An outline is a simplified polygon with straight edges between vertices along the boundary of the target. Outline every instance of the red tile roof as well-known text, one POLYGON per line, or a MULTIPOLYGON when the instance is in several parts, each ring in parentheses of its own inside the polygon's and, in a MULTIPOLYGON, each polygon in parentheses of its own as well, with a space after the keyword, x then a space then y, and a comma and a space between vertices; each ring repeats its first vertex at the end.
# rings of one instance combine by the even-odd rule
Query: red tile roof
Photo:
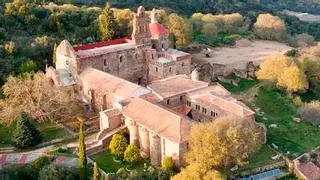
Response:
POLYGON ((168 30, 162 25, 158 23, 152 23, 154 24, 150 24, 150 30, 152 35, 164 34, 168 34, 168 30))
POLYGON ((87 50, 101 47, 115 45, 127 43, 131 41, 131 37, 124 37, 126 38, 121 38, 107 41, 95 42, 96 43, 84 44, 82 46, 82 44, 75 47, 74 46, 75 51, 83 50, 87 50))
POLYGON ((166 108, 152 103, 145 100, 141 98, 134 98, 130 104, 121 111, 124 116, 129 118, 135 121, 139 124, 156 133, 161 136, 174 142, 179 143, 183 142, 187 139, 192 122, 188 119, 182 116, 177 114, 166 108))
POLYGON ((297 166, 299 167, 297 167, 300 172, 309 180, 316 180, 320 179, 320 168, 313 163, 311 162, 307 162, 309 163, 304 163, 297 166))

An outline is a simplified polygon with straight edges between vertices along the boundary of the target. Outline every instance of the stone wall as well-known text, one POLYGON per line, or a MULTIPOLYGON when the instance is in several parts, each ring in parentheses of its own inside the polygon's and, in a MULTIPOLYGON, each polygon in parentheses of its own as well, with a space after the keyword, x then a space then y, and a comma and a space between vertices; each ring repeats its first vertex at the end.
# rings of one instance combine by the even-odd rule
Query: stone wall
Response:
POLYGON ((78 69, 78 74, 80 74, 85 68, 90 67, 106 72, 127 80, 132 82, 136 82, 141 81, 147 77, 145 77, 146 71, 145 67, 146 61, 146 54, 143 49, 139 48, 134 48, 130 49, 121 51, 113 52, 88 58, 78 59, 79 68, 78 69))

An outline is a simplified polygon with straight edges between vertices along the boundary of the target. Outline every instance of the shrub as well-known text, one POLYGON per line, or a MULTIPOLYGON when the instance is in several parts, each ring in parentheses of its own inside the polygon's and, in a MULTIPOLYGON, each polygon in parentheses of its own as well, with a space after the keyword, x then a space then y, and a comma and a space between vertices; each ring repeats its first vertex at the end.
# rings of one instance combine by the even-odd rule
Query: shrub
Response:
POLYGON ((132 144, 127 147, 125 152, 124 153, 124 157, 125 161, 126 161, 131 164, 134 164, 140 160, 140 152, 138 148, 137 148, 135 144, 132 144))
POLYGON ((109 147, 112 153, 116 155, 118 158, 122 158, 126 149, 128 145, 127 140, 122 133, 118 134, 115 134, 112 138, 111 143, 110 141, 109 147))
POLYGON ((32 164, 31 164, 33 169, 37 171, 39 171, 45 166, 50 164, 52 160, 52 158, 48 157, 41 157, 32 162, 32 164))
POLYGON ((74 180, 78 180, 79 178, 78 173, 79 173, 77 169, 72 168, 58 167, 54 165, 47 165, 49 166, 45 166, 39 173, 39 175, 38 180, 57 180, 61 179, 74 180))
POLYGON ((36 145, 40 143, 42 138, 40 133, 36 128, 31 122, 31 118, 25 113, 23 112, 17 122, 16 127, 13 133, 13 142, 15 146, 19 148, 23 148, 32 146, 36 145))
POLYGON ((314 125, 319 125, 320 123, 320 102, 318 101, 312 101, 312 102, 305 104, 306 105, 302 108, 300 108, 299 113, 303 119, 313 124, 314 125))
POLYGON ((174 162, 172 158, 173 157, 165 157, 163 160, 162 164, 162 168, 166 170, 173 170, 174 166, 174 162))
POLYGON ((37 179, 37 175, 39 173, 29 165, 23 165, 25 166, 17 165, 10 165, 12 166, 7 166, 0 170, 0 179, 9 180, 21 180, 19 179, 28 180, 32 180, 37 179))

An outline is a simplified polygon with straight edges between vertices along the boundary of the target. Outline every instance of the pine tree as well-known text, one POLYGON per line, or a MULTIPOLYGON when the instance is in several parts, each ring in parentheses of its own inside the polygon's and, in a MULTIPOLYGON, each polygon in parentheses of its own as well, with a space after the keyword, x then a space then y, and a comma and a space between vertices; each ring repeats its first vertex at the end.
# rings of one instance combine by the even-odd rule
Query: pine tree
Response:
POLYGON ((86 179, 87 171, 87 167, 86 150, 85 142, 84 127, 84 120, 80 119, 79 120, 80 124, 79 135, 79 160, 80 176, 80 180, 82 180, 86 179))
POLYGON ((41 142, 41 135, 40 133, 35 126, 31 123, 30 118, 25 112, 21 113, 21 118, 19 118, 17 122, 16 127, 13 133, 13 142, 15 146, 19 148, 23 148, 33 146, 41 142))
POLYGON ((55 42, 53 52, 53 65, 55 65, 57 60, 56 53, 57 49, 57 45, 55 42))
POLYGON ((96 162, 94 163, 93 174, 93 180, 99 180, 100 178, 100 173, 96 162))
POLYGON ((100 39, 103 40, 110 40, 115 38, 116 37, 117 37, 119 30, 119 26, 115 19, 113 12, 110 7, 110 6, 108 2, 105 8, 99 17, 99 29, 100 39))

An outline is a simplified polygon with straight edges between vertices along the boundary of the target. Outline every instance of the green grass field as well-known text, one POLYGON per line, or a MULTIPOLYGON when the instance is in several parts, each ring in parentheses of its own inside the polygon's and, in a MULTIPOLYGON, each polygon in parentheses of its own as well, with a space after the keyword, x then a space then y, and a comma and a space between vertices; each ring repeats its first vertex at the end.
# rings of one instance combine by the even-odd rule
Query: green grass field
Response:
MULTIPOLYGON (((41 124, 36 124, 37 128, 40 130, 43 140, 42 138, 42 142, 46 142, 54 139, 61 138, 65 138, 69 137, 69 133, 63 128, 59 127, 55 124, 51 123, 43 123, 41 124)), ((12 127, 8 127, 0 124, 0 147, 5 147, 12 146, 11 138, 12 136, 13 124, 12 127)))
POLYGON ((267 145, 263 145, 260 149, 249 157, 249 164, 243 167, 239 168, 240 169, 236 172, 240 172, 254 169, 260 167, 262 167, 269 164, 276 163, 277 161, 271 159, 271 157, 276 156, 276 153, 270 149, 267 145))
POLYGON ((275 90, 271 90, 265 87, 261 87, 258 95, 256 99, 256 106, 261 108, 260 112, 264 112, 264 116, 256 116, 256 120, 263 123, 267 126, 271 124, 277 124, 278 128, 268 128, 267 136, 268 138, 268 144, 276 144, 279 148, 279 150, 285 153, 290 152, 289 158, 293 154, 300 154, 311 150, 320 145, 320 128, 319 128, 308 123, 303 121, 299 123, 292 120, 296 115, 296 109, 288 99, 279 92, 275 90), (263 117, 267 118, 266 121, 263 117))
POLYGON ((234 86, 233 84, 220 82, 220 84, 226 88, 226 89, 232 93, 237 94, 242 93, 240 92, 244 92, 248 90, 255 85, 259 83, 259 81, 258 80, 254 80, 240 79, 240 83, 239 81, 238 86, 234 86))
MULTIPOLYGON (((96 163, 97 161, 98 166, 102 169, 107 173, 113 173, 117 172, 119 168, 124 168, 128 166, 128 164, 126 163, 115 162, 113 159, 116 157, 108 150, 107 150, 93 156, 91 157, 93 158, 96 163)), ((144 163, 147 163, 147 165, 150 163, 146 162, 148 161, 142 160, 132 167, 138 171, 138 172, 142 172, 144 167, 144 163)), ((132 169, 131 167, 130 169, 132 169)))

